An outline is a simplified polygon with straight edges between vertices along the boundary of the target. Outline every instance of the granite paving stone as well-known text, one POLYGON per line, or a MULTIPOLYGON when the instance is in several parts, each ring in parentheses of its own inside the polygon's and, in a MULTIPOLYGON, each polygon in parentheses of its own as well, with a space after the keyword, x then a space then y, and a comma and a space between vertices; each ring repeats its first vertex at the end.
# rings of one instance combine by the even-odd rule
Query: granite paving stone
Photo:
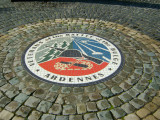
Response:
POLYGON ((0 98, 2 98, 4 96, 2 92, 0 90, 0 98))
POLYGON ((51 108, 49 109, 49 113, 52 114, 58 115, 59 114, 62 112, 62 106, 59 104, 53 104, 51 108))
POLYGON ((82 87, 75 87, 74 86, 73 91, 75 94, 79 94, 84 92, 84 88, 82 87))
POLYGON ((104 90, 100 93, 103 97, 109 97, 113 96, 113 92, 112 94, 111 90, 109 90, 108 88, 104 90))
POLYGON ((125 102, 129 102, 132 98, 128 93, 125 92, 120 95, 118 97, 125 102))
POLYGON ((62 87, 61 92, 64 93, 69 93, 67 94, 71 93, 72 89, 73 88, 67 87, 62 87))
POLYGON ((115 86, 111 88, 112 93, 114 94, 118 94, 122 92, 124 90, 122 88, 118 86, 115 86))
POLYGON ((95 92, 96 89, 95 86, 89 86, 85 87, 85 92, 95 92))
POLYGON ((23 117, 15 116, 14 117, 12 120, 25 120, 23 117))
POLYGON ((136 109, 135 110, 134 106, 130 105, 132 104, 126 103, 122 105, 121 108, 128 114, 133 113, 136 109))
POLYGON ((40 101, 40 99, 33 96, 30 96, 25 103, 26 106, 33 107, 35 108, 38 104, 40 101))
POLYGON ((113 115, 116 119, 120 118, 126 115, 125 111, 121 108, 119 107, 117 108, 115 108, 111 110, 111 111, 113 115))
POLYGON ((144 102, 142 100, 138 99, 134 99, 129 102, 129 103, 133 105, 134 107, 138 109, 142 107, 144 104, 144 102))
POLYGON ((8 82, 5 80, 1 79, 0 82, 0 87, 6 84, 8 82))
POLYGON ((46 95, 45 100, 47 101, 54 102, 56 99, 58 95, 56 93, 50 92, 46 95))
POLYGON ((23 117, 27 117, 31 110, 32 109, 26 106, 21 106, 16 113, 18 115, 23 117))
MULTIPOLYGON (((65 95, 63 94, 59 94, 55 102, 55 103, 59 104, 63 104, 64 103, 64 99, 65 95)), ((72 100, 72 102, 73 102, 73 101, 72 100)), ((69 104, 69 103, 68 102, 68 104, 69 104)))
POLYGON ((139 94, 139 92, 133 88, 129 90, 126 92, 134 98, 139 94))
POLYGON ((69 118, 69 120, 83 120, 82 115, 70 115, 69 118))
POLYGON ((98 118, 96 114, 94 113, 89 113, 84 115, 84 120, 91 120, 89 119, 94 120, 98 120, 98 118))
POLYGON ((2 97, 0 100, 0 107, 3 107, 11 101, 10 99, 6 97, 2 97))
MULTIPOLYGON (((61 98, 61 102, 65 101, 66 104, 76 104, 77 98, 78 96, 73 95, 69 95, 65 97, 63 98, 65 99, 61 98), (74 101, 73 102, 73 100, 74 100, 74 101)), ((81 95, 80 97, 82 97, 81 95)), ((58 99, 58 98, 57 97, 57 99, 58 99)), ((63 103, 62 102, 62 104, 63 104, 63 103)))
POLYGON ((43 89, 37 89, 34 93, 33 95, 36 97, 40 98, 44 98, 47 94, 45 90, 43 89))
POLYGON ((28 120, 39 120, 39 119, 41 116, 41 112, 36 111, 32 111, 32 112, 28 118, 28 120))
POLYGON ((37 109, 39 111, 43 112, 47 112, 51 106, 53 104, 51 102, 45 101, 41 101, 38 106, 37 109))
POLYGON ((11 112, 15 112, 20 106, 21 104, 15 101, 13 101, 9 103, 5 108, 7 110, 11 112))
POLYGON ((89 95, 89 99, 92 101, 96 101, 102 99, 102 96, 98 93, 89 93, 91 94, 87 94, 89 95))
POLYGON ((77 112, 78 114, 82 114, 87 112, 86 107, 87 106, 83 103, 79 103, 78 105, 77 103, 77 112))
POLYGON ((61 87, 57 85, 53 85, 49 90, 51 91, 49 92, 58 92, 60 88, 61 87))
POLYGON ((0 119, 3 120, 10 120, 14 115, 14 114, 6 110, 4 110, 0 112, 0 119))
POLYGON ((158 119, 160 119, 160 113, 159 115, 160 111, 160 107, 153 115, 158 119))
POLYGON ((152 101, 154 103, 159 106, 160 106, 160 97, 154 97, 152 101))
POLYGON ((22 92, 27 95, 33 94, 32 93, 36 90, 33 88, 30 87, 22 89, 22 92))
POLYGON ((19 83, 19 79, 15 78, 13 78, 8 82, 13 85, 14 85, 18 83, 19 83))
POLYGON ((56 119, 54 120, 69 120, 69 116, 56 116, 56 119))
POLYGON ((143 86, 139 84, 136 84, 133 88, 137 90, 137 91, 141 93, 142 92, 146 89, 146 86, 143 86))
POLYGON ((140 120, 140 119, 136 114, 132 113, 133 114, 129 114, 123 118, 125 119, 123 120, 140 120))
POLYGON ((122 103, 122 101, 116 96, 114 97, 112 97, 107 100, 114 106, 112 107, 117 107, 121 105, 122 103))
POLYGON ((132 87, 132 86, 127 83, 128 82, 124 82, 119 85, 124 91, 126 91, 132 87))
POLYGON ((1 91, 5 92, 12 87, 8 82, 7 84, 3 85, 0 89, 1 91))
POLYGON ((104 110, 111 107, 111 106, 107 100, 105 99, 97 101, 97 103, 96 103, 98 108, 101 110, 104 110))
POLYGON ((92 111, 97 111, 96 103, 94 102, 88 102, 86 103, 87 107, 87 111, 91 112, 92 111))
POLYGON ((100 83, 96 85, 96 88, 99 90, 105 89, 106 88, 105 84, 101 83, 100 83))
POLYGON ((113 120, 113 119, 110 112, 108 111, 99 111, 101 112, 97 112, 97 117, 98 115, 99 120, 113 120))
POLYGON ((142 120, 158 120, 152 115, 150 115, 145 118, 142 120))
POLYGON ((30 96, 25 95, 27 94, 21 93, 17 96, 16 96, 14 100, 20 103, 22 103, 30 96))
POLYGON ((19 91, 17 90, 8 90, 5 94, 8 96, 6 97, 12 98, 19 94, 19 91))
POLYGON ((55 120, 55 115, 46 114, 43 114, 42 118, 41 116, 41 120, 55 120))
POLYGON ((158 106, 152 102, 147 103, 144 107, 145 108, 152 112, 155 112, 153 111, 157 110, 158 106))
POLYGON ((150 111, 145 108, 143 108, 139 109, 136 113, 140 118, 144 118, 145 117, 152 112, 150 112, 150 111))
POLYGON ((138 97, 138 99, 140 99, 145 102, 147 102, 151 101, 152 98, 145 93, 141 93, 138 97))
POLYGON ((63 108, 63 115, 69 115, 76 114, 76 106, 72 105, 64 105, 63 108))

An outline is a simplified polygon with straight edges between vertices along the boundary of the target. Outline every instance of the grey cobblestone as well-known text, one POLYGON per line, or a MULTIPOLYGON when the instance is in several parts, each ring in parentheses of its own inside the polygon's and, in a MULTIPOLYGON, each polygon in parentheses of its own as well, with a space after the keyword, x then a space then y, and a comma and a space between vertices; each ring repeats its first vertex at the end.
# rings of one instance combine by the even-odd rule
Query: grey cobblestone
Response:
POLYGON ((104 110, 111 107, 111 106, 107 100, 105 99, 103 100, 99 100, 97 103, 97 105, 99 109, 104 110))
POLYGON ((102 99, 102 96, 98 93, 90 93, 89 95, 89 99, 92 101, 96 101, 102 99))
POLYGON ((70 115, 69 118, 69 120, 83 120, 82 115, 70 115))
POLYGON ((129 103, 133 105, 134 107, 138 109, 142 107, 144 104, 144 102, 142 100, 138 99, 134 99, 129 102, 129 103))
POLYGON ((49 113, 52 114, 56 114, 57 115, 61 113, 62 111, 62 106, 59 104, 53 104, 53 106, 49 109, 49 113))
POLYGON ((10 99, 6 97, 2 97, 0 100, 0 107, 3 107, 11 101, 10 99))
POLYGON ((62 87, 61 92, 64 93, 69 93, 67 94, 71 93, 72 88, 68 87, 62 87))
POLYGON ((24 117, 28 117, 26 116, 30 113, 31 109, 30 108, 25 106, 21 106, 16 113, 18 115, 24 117))
POLYGON ((56 119, 54 120, 69 120, 69 116, 56 116, 56 119))
POLYGON ((15 101, 10 102, 5 108, 9 111, 12 112, 14 112, 18 109, 21 104, 15 101))
POLYGON ((0 112, 0 119, 5 120, 10 120, 14 115, 14 114, 6 110, 2 110, 4 111, 0 112))
POLYGON ((116 108, 112 110, 111 111, 114 117, 117 118, 117 119, 122 117, 126 115, 125 111, 121 108, 119 107, 117 108, 116 108))
POLYGON ((118 97, 125 102, 129 102, 132 98, 129 94, 124 92, 125 93, 123 93, 120 95, 118 97))
POLYGON ((40 98, 44 98, 46 95, 46 91, 42 89, 37 89, 34 93, 33 95, 36 97, 40 98))
POLYGON ((131 104, 127 103, 123 104, 121 107, 127 114, 132 113, 136 110, 131 104))
POLYGON ((104 97, 109 97, 113 96, 113 94, 108 88, 104 90, 101 92, 101 95, 104 97))
POLYGON ((38 104, 40 101, 41 100, 35 97, 31 96, 30 96, 25 103, 26 106, 33 107, 35 108, 38 104))
POLYGON ((20 103, 22 103, 30 96, 25 95, 27 94, 21 93, 17 96, 16 96, 14 100, 20 103))
POLYGON ((97 118, 96 114, 92 113, 88 113, 90 114, 85 114, 84 116, 84 120, 90 120, 88 119, 94 120, 98 120, 98 116, 97 118))
POLYGON ((87 111, 91 112, 92 111, 97 111, 96 103, 94 102, 87 102, 86 106, 87 104, 87 111))
POLYGON ((41 113, 37 111, 32 111, 32 112, 28 118, 28 120, 39 120, 40 116, 41 118, 41 113))
POLYGON ((63 108, 63 115, 71 115, 76 113, 76 107, 73 105, 64 105, 63 108))
POLYGON ((120 99, 116 96, 114 97, 110 97, 112 98, 108 99, 111 104, 115 107, 117 107, 121 105, 122 103, 120 99))
POLYGON ((55 119, 55 115, 45 114, 43 114, 43 117, 42 115, 41 120, 54 120, 55 119))
POLYGON ((41 101, 38 106, 37 109, 39 111, 43 112, 47 112, 48 111, 52 104, 49 102, 45 101, 41 101))
POLYGON ((81 103, 77 104, 77 110, 78 114, 86 113, 87 112, 86 105, 84 103, 81 103))
POLYGON ((8 90, 5 94, 8 96, 6 97, 12 98, 19 94, 19 92, 16 88, 15 90, 8 90))
POLYGON ((105 89, 107 87, 102 83, 100 83, 96 85, 97 89, 100 90, 105 89))
POLYGON ((108 111, 100 111, 102 112, 98 112, 97 115, 99 119, 100 120, 112 120, 113 119, 110 112, 108 111))

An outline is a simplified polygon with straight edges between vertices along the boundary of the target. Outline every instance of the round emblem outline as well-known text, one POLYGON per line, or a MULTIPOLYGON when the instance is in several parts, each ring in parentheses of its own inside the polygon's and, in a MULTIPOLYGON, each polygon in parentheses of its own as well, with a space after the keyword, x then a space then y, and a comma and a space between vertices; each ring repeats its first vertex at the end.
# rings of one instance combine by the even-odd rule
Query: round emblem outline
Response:
POLYGON ((22 65, 29 74, 36 79, 46 82, 52 84, 50 83, 66 87, 81 87, 86 86, 93 85, 107 81, 117 75, 123 68, 125 63, 125 59, 124 55, 123 55, 121 50, 112 42, 111 41, 106 39, 107 38, 99 37, 99 36, 86 33, 72 32, 68 32, 64 33, 59 33, 47 36, 41 39, 39 39, 35 41, 34 41, 26 47, 25 51, 22 53, 21 60, 22 65), (31 71, 27 66, 25 62, 25 56, 28 50, 32 45, 41 40, 48 37, 56 35, 60 35, 61 34, 83 34, 97 37, 106 41, 110 42, 118 51, 120 55, 121 59, 121 60, 120 64, 118 68, 115 72, 104 78, 96 80, 97 81, 94 81, 86 83, 79 83, 75 84, 69 83, 61 83, 47 80, 38 76, 31 71))

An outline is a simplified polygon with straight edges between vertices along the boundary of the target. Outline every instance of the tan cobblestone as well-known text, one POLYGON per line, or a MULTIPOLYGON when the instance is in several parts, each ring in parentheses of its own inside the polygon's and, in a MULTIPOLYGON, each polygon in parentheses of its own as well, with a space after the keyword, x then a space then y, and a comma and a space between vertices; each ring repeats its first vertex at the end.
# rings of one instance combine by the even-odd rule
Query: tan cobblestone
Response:
POLYGON ((160 98, 160 91, 158 91, 157 96, 159 96, 160 98))
POLYGON ((150 114, 150 111, 145 108, 141 108, 141 109, 136 112, 136 113, 140 118, 144 118, 145 117, 149 114, 150 114))
POLYGON ((140 119, 136 114, 132 113, 133 114, 130 114, 124 117, 124 120, 140 120, 140 119))
POLYGON ((153 115, 158 119, 160 120, 160 107, 153 115))
POLYGON ((152 102, 160 106, 160 97, 157 97, 157 96, 153 98, 152 102))
POLYGON ((16 116, 11 120, 24 120, 24 118, 16 116))
POLYGON ((147 104, 144 106, 144 107, 150 111, 153 112, 157 109, 157 105, 151 102, 147 104))
POLYGON ((150 115, 145 118, 142 120, 158 120, 152 115, 150 115))
POLYGON ((0 112, 0 120, 10 120, 14 115, 14 114, 6 110, 2 110, 4 111, 0 112))

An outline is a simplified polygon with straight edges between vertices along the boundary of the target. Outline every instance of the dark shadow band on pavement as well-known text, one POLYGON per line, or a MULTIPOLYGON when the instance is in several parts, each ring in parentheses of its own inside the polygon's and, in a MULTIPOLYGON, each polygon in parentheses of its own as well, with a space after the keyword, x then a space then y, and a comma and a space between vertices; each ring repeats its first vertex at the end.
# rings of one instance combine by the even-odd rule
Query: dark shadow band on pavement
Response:
POLYGON ((125 1, 127 0, 122 1, 122 0, 121 1, 117 0, 11 0, 11 2, 78 2, 93 3, 106 4, 117 5, 128 6, 133 7, 131 6, 135 7, 148 8, 156 9, 160 9, 160 4, 155 4, 143 2, 132 2, 132 0, 129 0, 125 1))

